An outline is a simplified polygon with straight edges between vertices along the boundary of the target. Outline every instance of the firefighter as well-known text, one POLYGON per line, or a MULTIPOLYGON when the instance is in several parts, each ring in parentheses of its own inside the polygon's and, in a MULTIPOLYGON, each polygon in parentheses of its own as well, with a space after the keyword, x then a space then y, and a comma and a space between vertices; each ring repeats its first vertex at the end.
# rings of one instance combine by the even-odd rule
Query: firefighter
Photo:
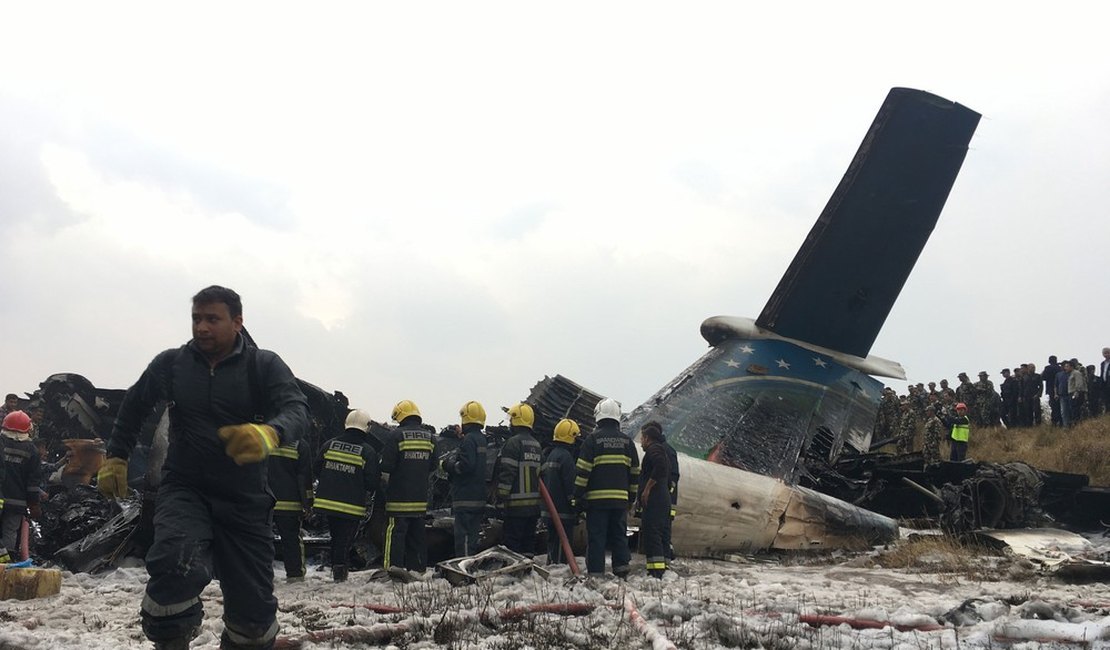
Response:
POLYGON ((456 557, 470 556, 477 553, 481 522, 485 512, 487 490, 485 477, 486 469, 487 442, 483 430, 486 420, 486 413, 483 406, 477 401, 469 401, 460 408, 460 417, 462 438, 456 453, 446 456, 442 462, 443 468, 449 478, 452 491, 452 511, 454 519, 454 541, 456 557))
POLYGON ((675 556, 672 541, 672 533, 673 523, 677 513, 678 493, 678 486, 680 479, 680 472, 676 450, 667 440, 665 434, 660 430, 662 445, 668 456, 670 467, 670 476, 668 482, 668 488, 671 504, 668 517, 664 524, 663 537, 663 542, 665 554, 668 560, 674 560, 675 556))
POLYGON ((313 495, 312 461, 306 440, 301 439, 285 443, 273 450, 267 460, 268 481, 275 498, 274 519, 280 540, 282 558, 286 573, 286 582, 299 582, 304 580, 305 570, 304 547, 301 532, 302 519, 312 505, 313 495))
POLYGON ((319 477, 318 488, 312 507, 326 515, 331 538, 332 577, 335 582, 344 582, 348 576, 348 561, 350 549, 360 524, 366 520, 380 481, 379 458, 369 437, 370 415, 364 410, 353 410, 346 416, 344 433, 326 442, 316 463, 316 472, 319 477))
POLYGON ((402 400, 396 404, 392 412, 392 418, 398 425, 383 444, 381 463, 382 480, 385 484, 386 513, 388 517, 383 563, 394 579, 407 580, 406 570, 419 573, 425 572, 427 558, 424 519, 427 508, 429 474, 433 465, 434 432, 424 427, 418 407, 411 400, 402 400))
POLYGON ((497 491, 498 499, 503 508, 503 542, 508 549, 524 554, 530 554, 534 551, 536 526, 540 512, 539 474, 542 452, 540 445, 533 436, 534 410, 529 404, 519 403, 507 410, 510 422, 511 435, 502 448, 498 458, 498 478, 497 491))
POLYGON ((596 576, 604 575, 606 549, 611 553, 613 574, 623 578, 627 576, 631 556, 627 540, 627 512, 633 503, 638 490, 639 456, 631 439, 620 430, 619 421, 621 415, 620 404, 611 398, 605 398, 598 402, 594 410, 595 430, 585 438, 576 464, 575 503, 577 510, 585 510, 588 536, 587 572, 596 576))
POLYGON ((214 285, 197 293, 192 300, 192 340, 183 346, 159 353, 123 398, 107 448, 107 459, 98 474, 98 489, 108 497, 121 497, 127 494, 127 460, 136 443, 142 422, 160 399, 169 402, 170 439, 154 516, 154 538, 145 559, 149 578, 141 609, 142 628, 157 648, 187 648, 204 617, 200 594, 215 575, 219 577, 224 603, 222 648, 271 648, 278 631, 273 583, 274 550, 272 522, 274 499, 267 486, 266 458, 275 448, 298 439, 308 426, 307 402, 289 368, 275 352, 255 348, 243 331, 242 301, 236 291, 214 285))
POLYGON ((645 424, 640 430, 640 442, 644 452, 639 493, 635 504, 641 520, 640 539, 648 574, 656 578, 662 578, 667 568, 667 552, 664 543, 664 534, 671 510, 671 501, 668 488, 671 472, 669 456, 663 443, 662 427, 659 423, 652 421, 645 424))
MULTIPOLYGON (((572 502, 574 492, 575 468, 574 446, 580 434, 580 427, 574 420, 564 419, 558 422, 554 429, 552 445, 545 451, 541 468, 542 480, 550 496, 560 521, 569 541, 574 529, 576 518, 572 502)), ((567 563, 560 540, 555 529, 550 513, 545 509, 540 513, 548 529, 547 544, 548 564, 567 563)))
POLYGON ((19 533, 29 512, 31 519, 38 519, 41 514, 40 505, 42 470, 41 456, 31 437, 34 429, 31 419, 25 412, 17 410, 9 413, 2 420, 0 439, 3 455, 0 472, 0 490, 2 510, 0 517, 0 564, 10 560, 9 552, 18 550, 21 557, 29 557, 29 549, 19 547, 19 533))

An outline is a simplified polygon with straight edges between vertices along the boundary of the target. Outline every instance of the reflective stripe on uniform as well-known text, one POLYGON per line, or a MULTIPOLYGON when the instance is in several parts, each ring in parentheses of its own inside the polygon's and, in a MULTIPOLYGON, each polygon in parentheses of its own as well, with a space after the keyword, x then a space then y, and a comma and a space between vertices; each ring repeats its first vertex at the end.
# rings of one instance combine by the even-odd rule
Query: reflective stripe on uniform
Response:
POLYGON ((593 462, 594 466, 614 464, 619 464, 627 466, 631 466, 631 459, 629 456, 622 454, 608 454, 596 456, 593 462))
POLYGON ((279 500, 275 502, 274 511, 293 512, 299 512, 303 509, 301 503, 297 501, 283 501, 279 500))
POLYGON ((667 566, 666 557, 653 556, 646 558, 646 570, 666 570, 667 566))
POLYGON ((153 600, 148 594, 144 596, 141 606, 142 611, 147 613, 154 617, 159 617, 163 618, 173 616, 182 613, 194 605, 200 602, 199 597, 194 597, 184 601, 167 605, 162 605, 153 600))
POLYGON ((458 508, 484 508, 487 502, 483 501, 479 501, 475 500, 473 501, 454 501, 452 504, 453 507, 458 508))
POLYGON ((588 472, 592 470, 594 464, 592 462, 579 458, 576 463, 576 468, 584 471, 588 472))
POLYGON ((586 500, 607 499, 611 499, 628 500, 630 494, 628 491, 621 489, 612 489, 608 490, 594 490, 586 492, 586 500))
POLYGON ((271 647, 268 645, 276 636, 279 628, 276 619, 264 633, 258 637, 249 636, 236 630, 233 624, 225 620, 224 630, 230 640, 234 643, 241 646, 260 647, 271 647))
POLYGON ((417 450, 434 451, 434 442, 430 440, 401 440, 398 445, 399 451, 417 450))
POLYGON ((427 504, 426 500, 421 502, 387 502, 386 507, 386 512, 426 512, 427 504))
POLYGON ((359 516, 365 516, 366 512, 366 507, 327 499, 316 498, 313 505, 317 509, 326 510, 359 516))
POLYGON ((295 447, 291 447, 281 446, 271 451, 269 455, 274 456, 287 458, 295 460, 299 459, 299 453, 295 447))
POLYGON ((361 456, 354 454, 328 449, 324 454, 325 460, 330 460, 361 467, 365 467, 365 459, 361 456))

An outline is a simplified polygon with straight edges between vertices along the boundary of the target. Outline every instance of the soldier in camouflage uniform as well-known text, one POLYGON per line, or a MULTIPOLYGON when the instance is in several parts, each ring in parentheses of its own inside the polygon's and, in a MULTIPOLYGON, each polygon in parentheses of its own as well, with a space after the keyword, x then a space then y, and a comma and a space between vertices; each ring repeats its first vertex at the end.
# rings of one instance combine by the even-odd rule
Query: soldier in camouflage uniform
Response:
POLYGON ((955 395, 956 401, 967 405, 970 419, 974 422, 976 421, 975 410, 976 398, 977 394, 974 386, 970 381, 968 376, 965 372, 961 372, 958 376, 960 382, 955 391, 955 395))
POLYGON ((995 390, 993 384, 989 379, 987 371, 981 371, 978 375, 980 380, 974 384, 975 403, 972 407, 972 420, 975 424, 985 427, 998 425, 1001 408, 1000 407, 1001 398, 995 390))
POLYGON ((917 415, 913 405, 912 400, 908 399, 901 403, 901 417, 898 430, 897 451, 900 454, 907 454, 912 452, 918 421, 917 415))
POLYGON ((942 398, 948 398, 953 401, 957 398, 954 390, 950 388, 949 383, 947 379, 942 379, 940 382, 940 387, 938 391, 942 398))
POLYGON ((944 423, 936 416, 937 412, 935 407, 930 406, 926 408, 922 451, 923 461, 926 466, 938 464, 941 460, 939 447, 946 434, 944 423))
POLYGON ((892 388, 886 387, 883 390, 878 411, 875 436, 875 440, 887 440, 894 436, 898 429, 900 414, 898 399, 892 388))

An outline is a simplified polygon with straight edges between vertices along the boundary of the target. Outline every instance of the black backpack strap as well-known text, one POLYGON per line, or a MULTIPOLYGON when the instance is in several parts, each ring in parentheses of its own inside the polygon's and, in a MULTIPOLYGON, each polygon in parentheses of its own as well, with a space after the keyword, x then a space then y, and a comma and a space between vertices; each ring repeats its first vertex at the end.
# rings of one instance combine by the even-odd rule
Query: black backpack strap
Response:
POLYGON ((264 423, 266 419, 267 404, 262 384, 261 355, 258 354, 258 349, 252 345, 247 345, 244 350, 244 360, 247 365, 248 385, 252 407, 252 422, 259 423, 264 423))

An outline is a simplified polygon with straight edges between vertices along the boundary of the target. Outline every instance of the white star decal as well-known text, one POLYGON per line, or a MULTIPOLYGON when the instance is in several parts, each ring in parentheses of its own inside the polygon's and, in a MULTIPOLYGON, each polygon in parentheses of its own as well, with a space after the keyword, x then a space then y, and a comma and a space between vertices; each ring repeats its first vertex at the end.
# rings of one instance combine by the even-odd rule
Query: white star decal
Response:
POLYGON ((780 368, 788 369, 790 368, 790 364, 784 360, 780 359, 776 361, 776 362, 780 368))
POLYGON ((741 364, 738 362, 734 360, 731 359, 726 362, 727 366, 731 368, 739 368, 741 364))
POLYGON ((813 360, 816 366, 823 368, 827 367, 828 363, 819 357, 814 357, 813 360))
POLYGON ((754 353, 754 348, 753 348, 749 345, 746 344, 740 348, 740 351, 745 354, 750 354, 754 353))

